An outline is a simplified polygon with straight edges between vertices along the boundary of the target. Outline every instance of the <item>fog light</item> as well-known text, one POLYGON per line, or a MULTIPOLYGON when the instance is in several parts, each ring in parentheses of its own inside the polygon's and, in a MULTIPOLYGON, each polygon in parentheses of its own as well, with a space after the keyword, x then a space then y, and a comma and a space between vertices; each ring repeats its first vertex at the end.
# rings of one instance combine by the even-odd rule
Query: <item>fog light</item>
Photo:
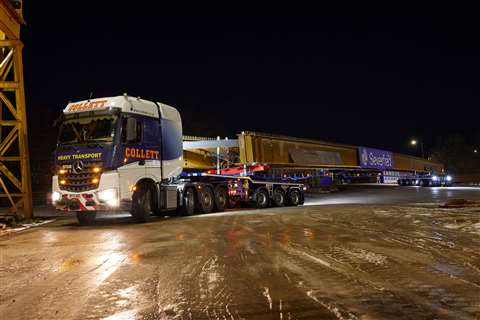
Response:
POLYGON ((116 189, 108 189, 98 192, 98 196, 99 200, 107 202, 105 201, 108 201, 114 199, 116 199, 116 189))
POLYGON ((118 203, 118 199, 113 199, 108 201, 107 200, 107 205, 108 205, 112 207, 117 207, 119 202, 118 203))
POLYGON ((52 203, 54 203, 60 200, 61 196, 62 195, 58 192, 52 192, 51 197, 52 203))
POLYGON ((98 192, 98 198, 101 202, 105 202, 110 206, 116 206, 118 205, 117 190, 115 189, 108 189, 98 192))

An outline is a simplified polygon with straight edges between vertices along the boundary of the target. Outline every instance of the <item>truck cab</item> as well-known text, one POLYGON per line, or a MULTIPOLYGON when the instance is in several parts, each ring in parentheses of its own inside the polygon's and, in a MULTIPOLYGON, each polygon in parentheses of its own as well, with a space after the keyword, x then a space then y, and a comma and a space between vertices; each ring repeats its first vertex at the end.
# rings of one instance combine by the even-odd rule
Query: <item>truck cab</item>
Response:
POLYGON ((154 181, 168 180, 178 176, 182 170, 182 125, 180 115, 176 109, 165 104, 145 100, 124 95, 120 96, 82 101, 68 104, 61 118, 57 145, 54 155, 54 166, 55 170, 52 181, 52 199, 57 209, 68 211, 87 211, 129 209, 135 187, 143 179, 154 181))

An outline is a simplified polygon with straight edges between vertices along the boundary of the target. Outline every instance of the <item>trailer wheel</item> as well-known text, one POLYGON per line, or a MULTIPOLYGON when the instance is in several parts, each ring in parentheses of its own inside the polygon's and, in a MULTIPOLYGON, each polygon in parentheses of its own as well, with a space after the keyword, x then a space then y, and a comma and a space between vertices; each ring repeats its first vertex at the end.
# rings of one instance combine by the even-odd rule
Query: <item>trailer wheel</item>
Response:
POLYGON ((132 208, 131 212, 134 218, 137 223, 144 223, 149 221, 150 215, 152 211, 152 192, 148 185, 144 185, 135 192, 132 197, 132 208))
POLYGON ((272 196, 273 204, 276 207, 281 207, 285 205, 285 192, 280 188, 276 188, 278 189, 275 189, 272 196))
POLYGON ((254 202, 255 207, 259 209, 267 208, 269 205, 269 196, 267 190, 263 188, 259 188, 254 192, 253 196, 254 202))
POLYGON ((422 187, 430 187, 431 185, 431 181, 427 179, 426 179, 422 181, 422 187))
POLYGON ((205 185, 199 193, 198 191, 199 205, 202 212, 203 213, 207 214, 213 211, 214 205, 215 204, 214 195, 211 188, 206 186, 205 185))
POLYGON ((228 201, 227 193, 224 187, 220 186, 217 186, 214 191, 215 209, 215 211, 220 212, 224 211, 228 201))
POLYGON ((76 214, 77 219, 80 225, 92 225, 96 217, 96 211, 77 211, 76 214))
POLYGON ((288 205, 293 206, 297 206, 300 204, 300 200, 301 198, 299 190, 295 189, 292 189, 288 194, 288 205))
POLYGON ((194 214, 195 213, 196 205, 196 196, 195 191, 191 188, 187 188, 184 192, 182 198, 182 214, 185 216, 189 216, 194 214))

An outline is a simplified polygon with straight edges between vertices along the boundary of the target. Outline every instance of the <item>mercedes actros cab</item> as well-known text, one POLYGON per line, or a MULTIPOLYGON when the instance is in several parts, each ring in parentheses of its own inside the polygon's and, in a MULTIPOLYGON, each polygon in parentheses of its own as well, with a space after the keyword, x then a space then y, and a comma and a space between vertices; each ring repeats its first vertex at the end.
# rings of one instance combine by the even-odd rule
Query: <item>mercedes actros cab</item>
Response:
POLYGON ((80 224, 89 224, 94 221, 97 211, 129 211, 137 222, 146 222, 152 214, 175 209, 185 215, 223 211, 230 203, 247 202, 257 208, 288 205, 296 206, 304 203, 304 184, 275 181, 258 181, 248 176, 235 176, 208 174, 188 175, 183 174, 183 137, 180 113, 174 108, 165 104, 123 95, 121 96, 93 99, 68 104, 61 114, 58 140, 54 156, 54 174, 52 180, 52 203, 58 209, 67 212, 75 212, 80 224))

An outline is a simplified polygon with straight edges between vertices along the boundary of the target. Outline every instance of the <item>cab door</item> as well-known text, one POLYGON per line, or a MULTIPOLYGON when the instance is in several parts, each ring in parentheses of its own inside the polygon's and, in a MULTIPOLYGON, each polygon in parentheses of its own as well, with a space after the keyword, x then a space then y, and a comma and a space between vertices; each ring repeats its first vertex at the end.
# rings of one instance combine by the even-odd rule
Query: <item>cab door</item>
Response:
POLYGON ((133 192, 132 188, 140 179, 144 177, 146 173, 145 166, 145 159, 141 158, 142 153, 138 151, 143 150, 144 124, 142 118, 134 115, 126 115, 122 118, 121 129, 121 133, 120 137, 122 146, 120 151, 123 155, 123 164, 118 167, 119 179, 119 191, 121 200, 131 200, 132 192, 133 192))

